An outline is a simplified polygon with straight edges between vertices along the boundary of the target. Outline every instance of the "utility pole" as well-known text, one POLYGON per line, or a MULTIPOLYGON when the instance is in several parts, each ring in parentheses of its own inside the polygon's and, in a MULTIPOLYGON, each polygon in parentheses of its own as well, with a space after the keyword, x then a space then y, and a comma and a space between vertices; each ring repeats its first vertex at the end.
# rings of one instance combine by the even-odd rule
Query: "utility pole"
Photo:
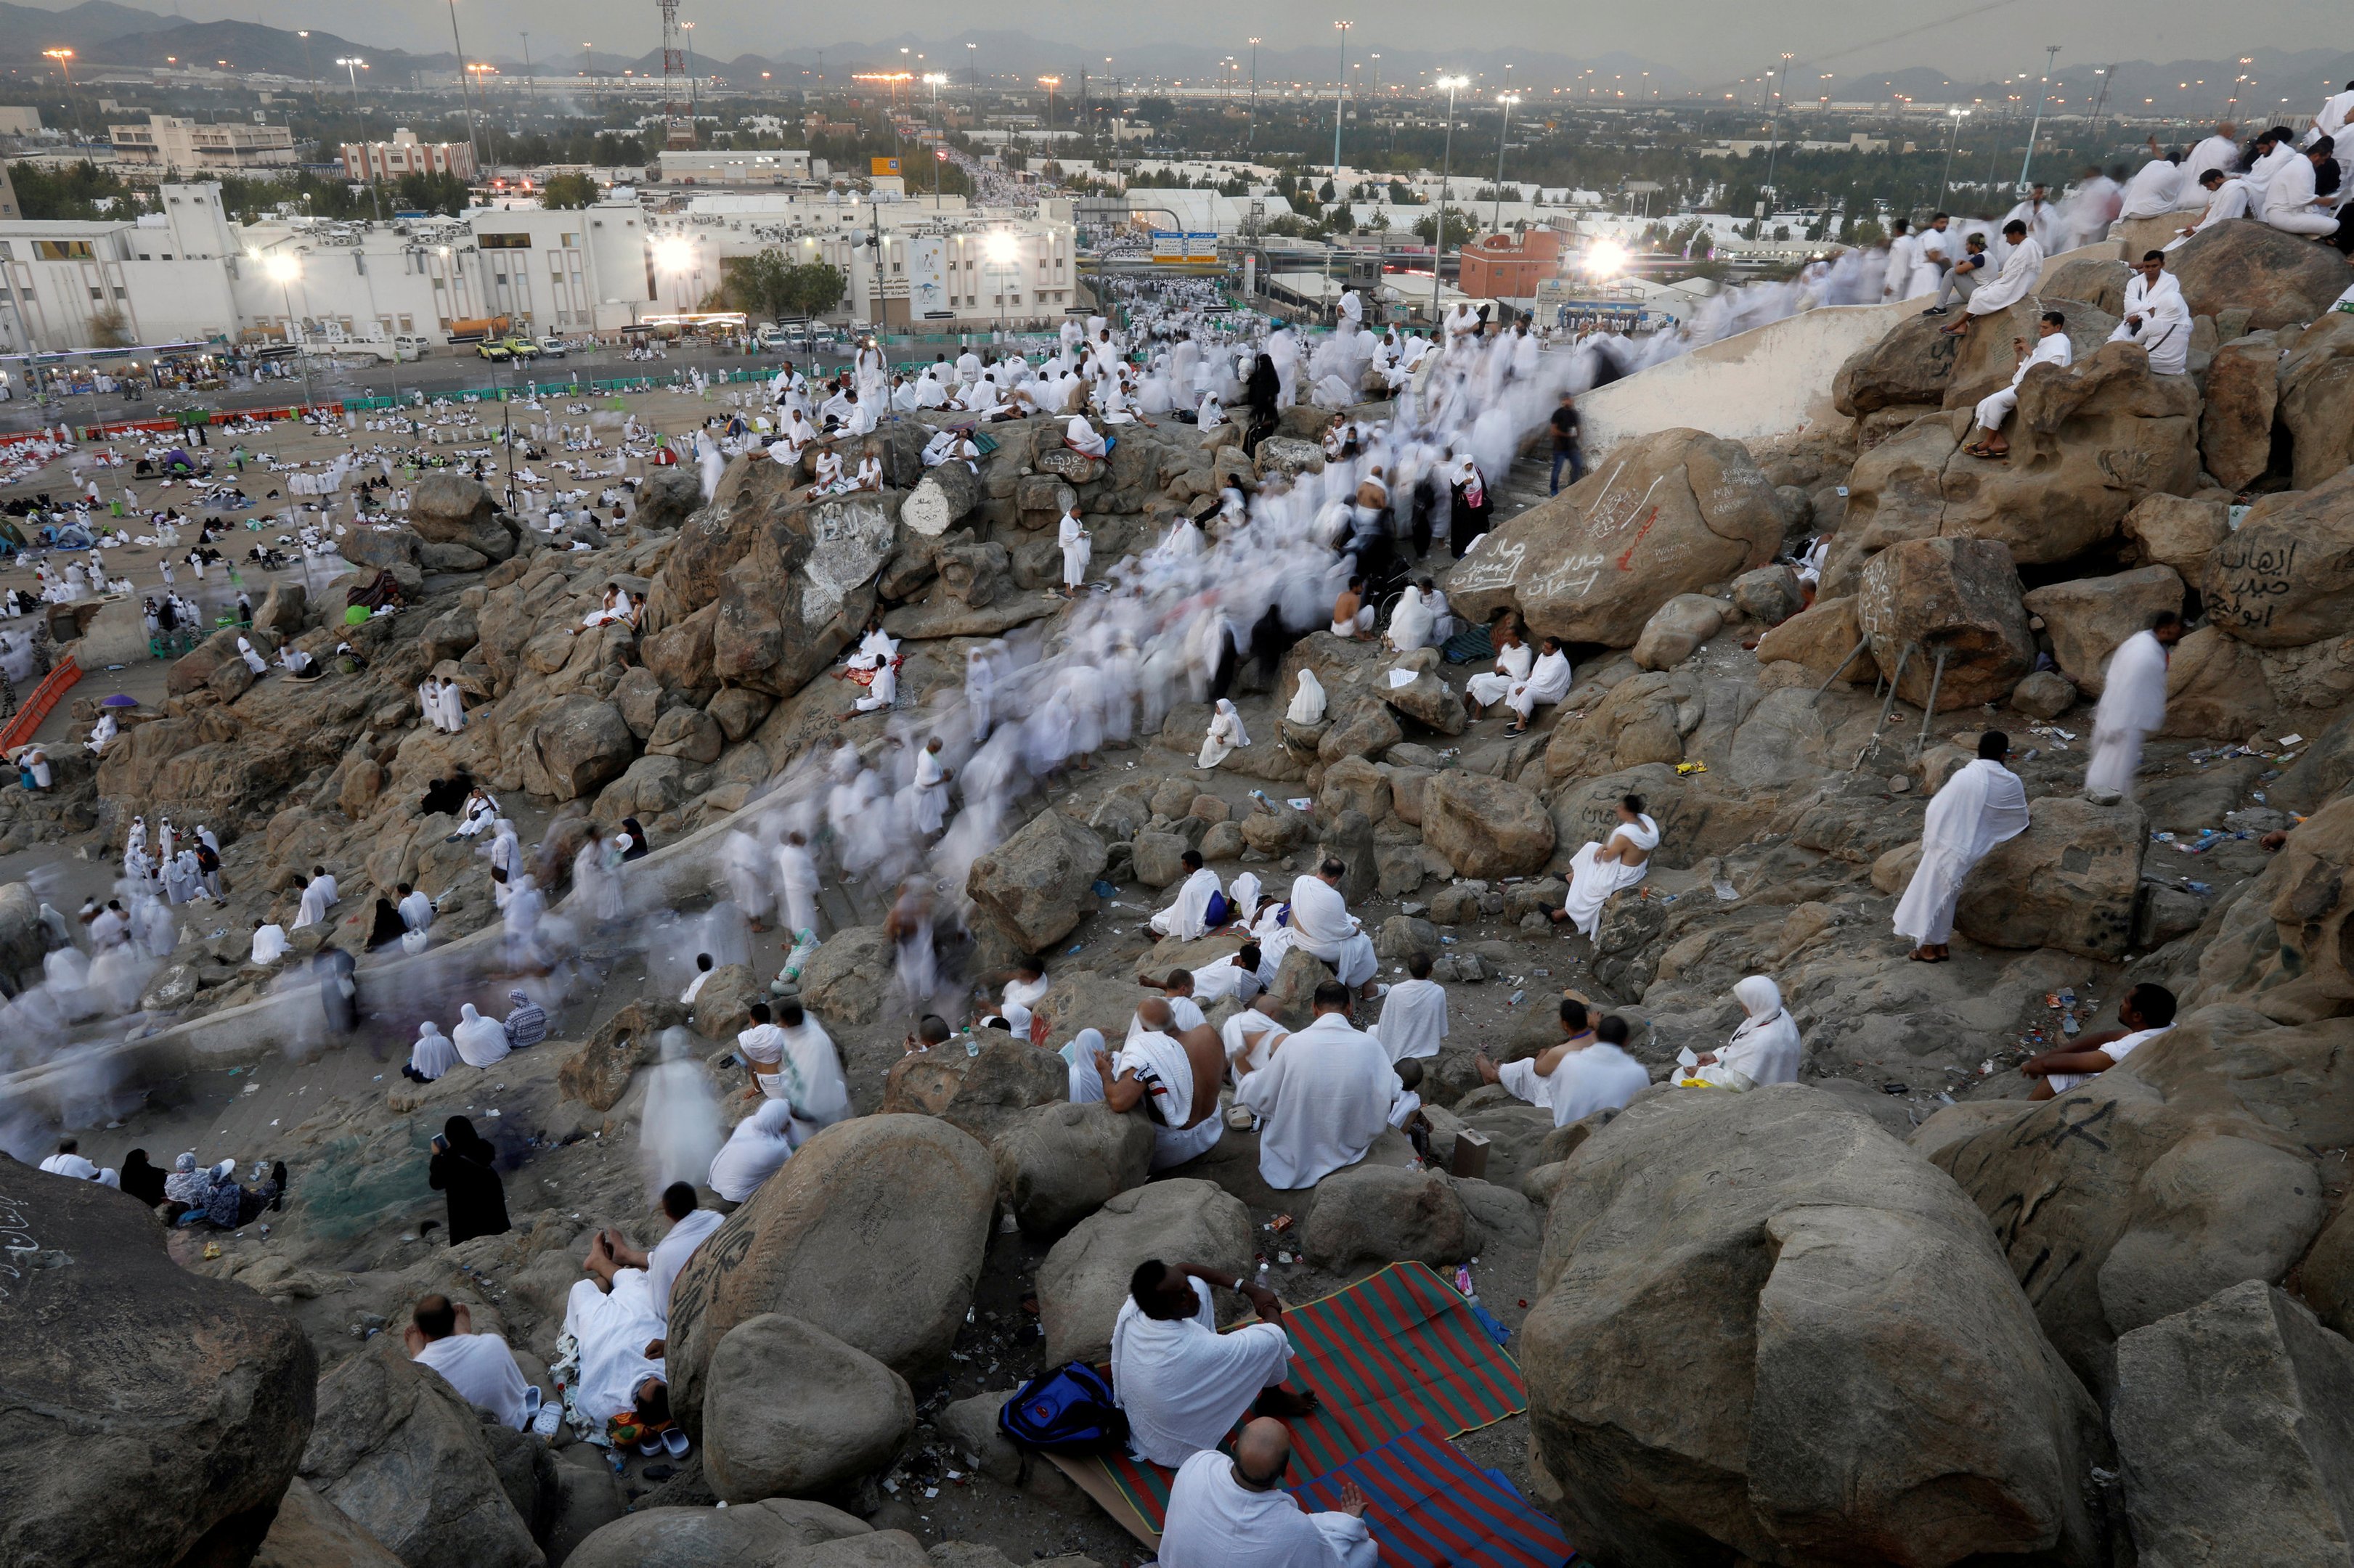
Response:
POLYGON ((453 46, 456 50, 461 92, 461 101, 468 125, 470 148, 478 175, 484 170, 482 149, 476 130, 475 120, 468 81, 467 63, 459 32, 455 0, 449 0, 450 15, 452 26, 453 46))
POLYGON ((1341 36, 1341 69, 1336 83, 1335 123, 1332 164, 1332 179, 1335 185, 1335 199, 1341 197, 1341 145, 1347 77, 1347 36, 1353 23, 1347 20, 1336 20, 1334 25, 1341 36))
POLYGON ((1784 51, 1781 55, 1781 83, 1774 90, 1772 110, 1769 124, 1769 161, 1764 187, 1771 197, 1778 199, 1774 185, 1774 176, 1778 149, 1778 114, 1785 101, 1787 75, 1794 57, 1791 51, 1784 51))
POLYGON ((1500 129, 1491 228, 1500 234, 1500 204, 1506 147, 1508 142, 1510 119, 1512 107, 1521 101, 1520 95, 1509 91, 1499 95, 1502 114, 1502 124, 1500 129))
POLYGON ((1445 246, 1445 224, 1451 194, 1451 145, 1456 91, 1469 81, 1463 76, 1445 76, 1434 79, 1433 86, 1445 88, 1447 93, 1447 118, 1442 180, 1442 198, 1435 223, 1434 274, 1431 312, 1433 330, 1437 332, 1439 323, 1439 302, 1445 246))
POLYGON ((1260 38, 1253 36, 1249 40, 1251 47, 1251 81, 1249 103, 1249 121, 1246 134, 1246 148, 1255 147, 1256 119, 1258 87, 1257 58, 1260 38))
POLYGON ((526 71, 526 84, 528 99, 535 114, 536 110, 535 79, 529 48, 529 36, 527 30, 520 33, 523 44, 526 71))
POLYGON ((2017 196, 2024 198, 2031 188, 2029 177, 2042 111, 2049 100, 2049 88, 2052 63, 2061 46, 2047 46, 2047 60, 2037 109, 2032 122, 2018 185, 2017 196))

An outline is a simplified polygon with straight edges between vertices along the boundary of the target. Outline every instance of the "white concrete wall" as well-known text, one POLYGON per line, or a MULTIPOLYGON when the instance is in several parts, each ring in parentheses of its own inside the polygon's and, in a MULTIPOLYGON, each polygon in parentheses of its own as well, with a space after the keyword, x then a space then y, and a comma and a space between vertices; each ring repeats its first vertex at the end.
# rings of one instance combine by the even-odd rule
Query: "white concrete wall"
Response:
MULTIPOLYGON (((1750 440, 1793 435, 1845 419, 1831 405, 1832 379, 1848 356, 1879 341, 1908 316, 1925 308, 1925 298, 1870 305, 1821 307, 1743 332, 1636 373, 1579 398, 1589 464, 1622 440, 1671 428, 1697 428, 1722 438, 1750 440)), ((2058 268, 2081 258, 2115 259, 2117 242, 2105 240, 2048 258, 2038 282, 2048 281, 2058 268)))

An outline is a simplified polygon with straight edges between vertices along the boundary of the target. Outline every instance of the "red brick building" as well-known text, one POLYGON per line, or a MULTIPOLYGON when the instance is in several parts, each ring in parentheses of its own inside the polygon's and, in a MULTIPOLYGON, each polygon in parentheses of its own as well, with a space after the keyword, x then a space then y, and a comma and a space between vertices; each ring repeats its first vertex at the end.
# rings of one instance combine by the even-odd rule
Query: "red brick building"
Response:
POLYGON ((1534 228, 1521 235, 1508 233, 1491 234, 1466 244, 1461 253, 1459 288, 1469 297, 1503 300, 1533 298, 1540 281, 1558 274, 1563 236, 1552 228, 1534 228))

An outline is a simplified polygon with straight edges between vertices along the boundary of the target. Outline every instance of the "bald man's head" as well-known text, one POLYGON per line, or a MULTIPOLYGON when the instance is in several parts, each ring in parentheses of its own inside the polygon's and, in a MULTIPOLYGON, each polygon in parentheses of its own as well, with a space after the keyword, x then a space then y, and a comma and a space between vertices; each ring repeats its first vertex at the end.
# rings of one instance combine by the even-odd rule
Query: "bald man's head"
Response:
POLYGON ((1291 1455, 1288 1430, 1280 1420, 1262 1416, 1246 1423, 1235 1445, 1237 1479, 1253 1489, 1268 1490, 1279 1485, 1287 1470, 1291 1455))
POLYGON ((1148 1030, 1166 1033, 1172 1022, 1172 1013, 1169 1002, 1163 998, 1148 998, 1140 1004, 1137 1011, 1140 1019, 1148 1030))

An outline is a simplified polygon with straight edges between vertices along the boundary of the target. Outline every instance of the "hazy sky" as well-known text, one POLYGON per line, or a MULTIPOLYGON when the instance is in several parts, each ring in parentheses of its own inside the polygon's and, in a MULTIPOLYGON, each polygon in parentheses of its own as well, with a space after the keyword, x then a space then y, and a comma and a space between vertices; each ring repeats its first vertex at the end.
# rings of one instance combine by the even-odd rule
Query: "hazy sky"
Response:
MULTIPOLYGON (((771 5, 747 0, 684 0, 698 54, 773 53, 892 37, 947 40, 970 28, 1014 30, 1097 54, 1169 40, 1240 51, 1255 31, 1272 48, 1331 47, 1337 16, 1353 20, 1352 52, 1395 47, 1543 50, 1584 58, 1617 50, 1663 61, 1707 80, 1769 66, 1787 48, 1822 69, 1845 72, 1925 64, 1976 77, 2040 68, 2043 44, 2062 45, 2062 59, 2226 58, 2254 48, 2354 48, 2347 0, 1646 0, 1640 4, 1562 4, 1557 0, 1336 0, 1333 4, 1270 5, 1264 0, 1193 0, 1178 5, 1108 4, 1108 0, 1043 0, 991 8, 936 0, 901 0, 888 6, 771 5)), ((528 28, 535 58, 594 42, 599 51, 638 54, 658 43, 652 0, 458 0, 468 54, 520 54, 519 31, 528 28)), ((328 28, 360 41, 419 50, 450 47, 447 5, 426 0, 395 7, 363 0, 178 0, 179 12, 194 19, 238 19, 328 28)), ((173 0, 144 0, 150 9, 170 11, 173 0)))

